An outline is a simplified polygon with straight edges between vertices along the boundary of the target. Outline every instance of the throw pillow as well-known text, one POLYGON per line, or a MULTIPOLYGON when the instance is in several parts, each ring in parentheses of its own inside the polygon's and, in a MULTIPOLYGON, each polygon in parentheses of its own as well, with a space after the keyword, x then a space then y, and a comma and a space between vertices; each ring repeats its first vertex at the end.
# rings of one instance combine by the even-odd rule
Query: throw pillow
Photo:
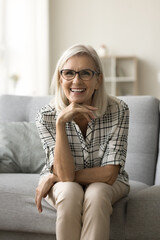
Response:
POLYGON ((0 122, 0 173, 39 173, 43 167, 45 163, 45 155, 35 123, 31 122, 0 122))

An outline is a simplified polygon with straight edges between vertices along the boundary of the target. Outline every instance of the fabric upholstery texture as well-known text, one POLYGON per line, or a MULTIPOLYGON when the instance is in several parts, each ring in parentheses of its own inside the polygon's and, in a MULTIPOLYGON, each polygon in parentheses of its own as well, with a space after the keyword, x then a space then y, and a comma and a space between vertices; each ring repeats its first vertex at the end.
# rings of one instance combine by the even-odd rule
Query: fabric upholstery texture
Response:
POLYGON ((18 173, 22 172, 25 173, 39 173, 43 167, 45 163, 45 155, 38 133, 35 123, 29 122, 4 122, 0 122, 0 172, 4 172, 9 173, 13 172, 18 173))
MULTIPOLYGON (((159 184, 160 186, 160 155, 159 153, 158 157, 156 169, 155 180, 155 184, 158 185, 159 184)), ((158 151, 160 154, 160 128, 159 131, 159 146, 158 151)), ((160 120, 160 117, 159 118, 160 120)))
POLYGON ((160 187, 158 184, 157 186, 153 186, 142 190, 135 195, 130 198, 127 205, 127 209, 126 230, 126 239, 129 239, 133 240, 137 239, 144 240, 156 240, 160 239, 160 220, 159 222, 160 214, 160 187), (132 235, 129 233, 132 232, 132 235))
POLYGON ((142 182, 150 185, 154 184, 155 176, 155 171, 157 162, 159 134, 159 101, 152 97, 141 96, 137 97, 129 97, 121 98, 129 104, 130 114, 130 120, 128 142, 128 147, 126 163, 126 170, 129 174, 130 179, 142 182), (131 100, 134 99, 134 101, 131 100))
POLYGON ((0 239, 7 240, 47 240, 45 239, 50 240, 56 240, 56 236, 52 234, 47 234, 37 233, 21 232, 17 231, 19 232, 11 231, 0 231, 0 239))
POLYGON ((2 173, 4 174, 0 174, 0 230, 2 229, 5 231, 10 231, 25 232, 34 233, 51 234, 55 234, 55 230, 56 212, 44 199, 43 202, 43 211, 40 215, 38 212, 35 203, 35 190, 37 186, 39 178, 39 174, 9 174, 2 173))
POLYGON ((1 96, 0 97, 0 122, 9 121, 7 122, 24 121, 28 121, 26 122, 34 121, 37 111, 43 106, 49 103, 53 96, 43 96, 39 97, 23 96, 7 95, 3 95, 1 96))

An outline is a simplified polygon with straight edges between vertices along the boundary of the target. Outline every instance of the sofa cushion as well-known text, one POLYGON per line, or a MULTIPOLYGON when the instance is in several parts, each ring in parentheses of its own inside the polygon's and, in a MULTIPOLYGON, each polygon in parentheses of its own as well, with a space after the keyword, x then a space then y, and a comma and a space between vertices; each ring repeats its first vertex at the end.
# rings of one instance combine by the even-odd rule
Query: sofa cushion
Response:
POLYGON ((15 172, 20 173, 20 172, 27 173, 38 173, 43 167, 45 163, 45 155, 38 133, 35 123, 29 122, 0 122, 0 172, 6 172, 11 173, 15 172))
POLYGON ((29 122, 30 121, 34 121, 36 113, 40 108, 49 103, 53 96, 27 96, 7 95, 1 95, 0 98, 0 122, 7 121, 11 122, 14 121, 16 122, 21 121, 25 121, 29 122))
POLYGON ((130 186, 129 199, 133 198, 134 196, 134 195, 143 190, 150 187, 150 186, 144 183, 132 180, 129 181, 130 186))
POLYGON ((121 199, 113 205, 113 212, 111 218, 111 224, 110 235, 110 239, 116 239, 121 240, 125 239, 125 231, 126 215, 126 211, 128 199, 129 199, 135 194, 140 191, 149 187, 149 186, 143 183, 131 180, 130 183, 130 191, 129 195, 121 199))
POLYGON ((160 186, 152 186, 139 191, 131 197, 130 198, 127 205, 127 209, 126 228, 126 239, 135 240, 155 240, 159 239, 160 233, 160 229, 159 225, 160 221, 160 186))
POLYGON ((156 170, 155 181, 155 185, 160 185, 160 127, 159 129, 159 145, 158 154, 159 152, 158 156, 156 170))
POLYGON ((35 200, 35 190, 37 186, 39 178, 39 174, 10 174, 1 173, 0 176, 0 230, 6 231, 23 232, 34 233, 51 234, 55 234, 55 230, 56 212, 45 200, 42 200, 43 207, 43 211, 40 215, 36 207, 35 200))
POLYGON ((128 172, 130 179, 148 184, 149 186, 154 184, 156 165, 157 159, 159 132, 159 100, 153 97, 147 96, 138 96, 134 97, 120 97, 128 104, 130 111, 130 122, 129 126, 128 147, 126 163, 126 171, 128 172))
MULTIPOLYGON (((44 200, 42 200, 43 211, 40 215, 38 212, 34 200, 35 194, 35 190, 38 183, 39 178, 39 174, 0 174, 0 210, 0 230, 7 231, 35 233, 48 234, 54 235, 55 233, 56 211, 44 200), (16 218, 16 221, 13 220, 16 218)), ((125 230, 126 208, 128 199, 133 195, 148 187, 146 184, 140 183, 135 181, 131 181, 131 191, 129 196, 123 198, 119 201, 114 204, 113 209, 113 213, 111 217, 111 231, 110 233, 111 239, 118 239, 120 240, 125 239, 125 230)))
POLYGON ((128 199, 128 196, 127 196, 117 201, 113 206, 113 212, 111 216, 110 233, 110 239, 114 239, 123 240, 125 239, 125 229, 126 211, 126 207, 128 199))
POLYGON ((48 234, 36 233, 25 232, 15 231, 0 231, 0 239, 3 240, 56 240, 56 236, 52 234, 48 234))

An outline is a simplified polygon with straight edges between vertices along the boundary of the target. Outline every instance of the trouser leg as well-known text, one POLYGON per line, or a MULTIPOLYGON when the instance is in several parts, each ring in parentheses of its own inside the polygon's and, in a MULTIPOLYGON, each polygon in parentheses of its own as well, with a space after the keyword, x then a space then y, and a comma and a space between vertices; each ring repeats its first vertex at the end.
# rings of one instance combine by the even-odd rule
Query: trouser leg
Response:
POLYGON ((82 214, 83 202, 84 192, 82 188, 78 183, 70 182, 57 182, 53 187, 48 195, 46 199, 49 203, 57 209, 56 233, 57 240, 79 240, 80 238, 82 224, 81 217, 82 219, 82 214))
POLYGON ((113 204, 122 197, 126 195, 129 191, 129 187, 121 182, 117 181, 112 186, 105 183, 94 183, 89 185, 86 189, 84 197, 82 221, 83 225, 81 233, 81 240, 109 240, 110 226, 110 217, 112 213, 112 204, 113 204))

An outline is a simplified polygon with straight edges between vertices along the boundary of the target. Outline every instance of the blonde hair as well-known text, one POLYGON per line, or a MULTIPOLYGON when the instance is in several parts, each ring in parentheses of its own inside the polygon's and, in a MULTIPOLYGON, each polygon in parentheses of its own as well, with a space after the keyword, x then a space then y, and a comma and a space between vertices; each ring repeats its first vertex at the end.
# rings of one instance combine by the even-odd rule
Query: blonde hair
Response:
POLYGON ((72 46, 64 52, 57 63, 56 67, 51 84, 51 93, 55 95, 54 99, 52 99, 50 104, 53 106, 54 104, 55 109, 59 112, 61 111, 68 106, 69 102, 64 93, 59 80, 60 78, 60 70, 62 70, 63 66, 70 57, 77 55, 86 55, 90 57, 91 57, 95 64, 96 69, 94 69, 102 75, 102 81, 99 87, 94 93, 92 100, 92 105, 98 108, 99 109, 95 112, 97 116, 101 116, 105 113, 107 105, 108 99, 107 92, 106 94, 104 83, 104 76, 101 62, 95 50, 90 46, 89 46, 77 44, 72 46))

